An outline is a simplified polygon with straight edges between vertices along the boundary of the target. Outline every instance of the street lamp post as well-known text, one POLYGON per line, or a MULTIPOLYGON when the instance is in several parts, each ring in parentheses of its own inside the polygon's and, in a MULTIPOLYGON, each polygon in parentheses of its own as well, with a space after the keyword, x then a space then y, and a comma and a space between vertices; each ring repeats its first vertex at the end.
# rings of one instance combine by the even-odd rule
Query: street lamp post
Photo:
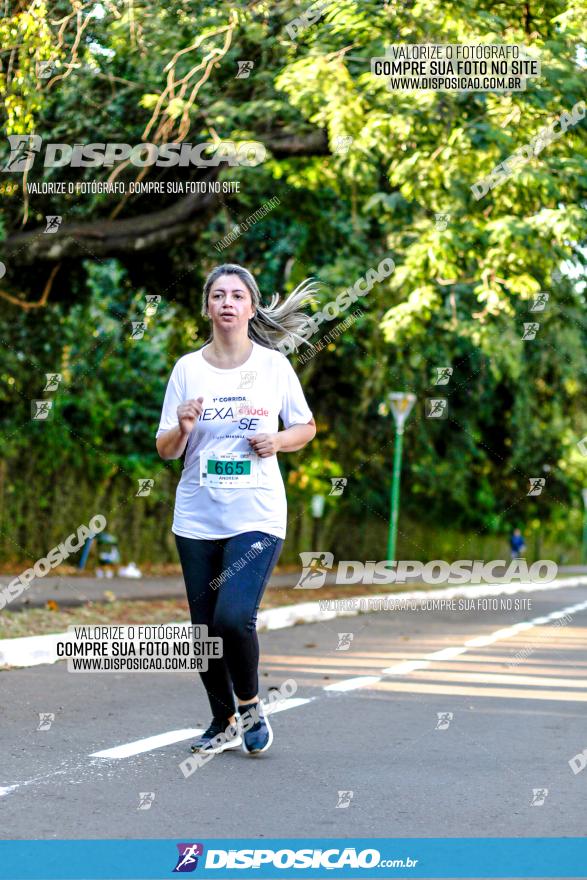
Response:
POLYGON ((312 539, 312 546, 316 549, 318 548, 319 528, 321 519, 323 515, 325 506, 325 496, 321 494, 314 494, 311 499, 311 508, 313 520, 312 539))
POLYGON ((582 554, 581 561, 583 565, 587 564, 587 488, 583 488, 582 493, 584 504, 583 529, 582 544, 582 554))
POLYGON ((388 398, 389 405, 394 417, 396 429, 395 436, 391 498, 390 521, 389 526, 387 556, 387 561, 395 561, 399 512, 401 463, 402 457, 402 446, 404 425, 411 410, 416 400, 416 395, 409 393, 389 393, 388 398))

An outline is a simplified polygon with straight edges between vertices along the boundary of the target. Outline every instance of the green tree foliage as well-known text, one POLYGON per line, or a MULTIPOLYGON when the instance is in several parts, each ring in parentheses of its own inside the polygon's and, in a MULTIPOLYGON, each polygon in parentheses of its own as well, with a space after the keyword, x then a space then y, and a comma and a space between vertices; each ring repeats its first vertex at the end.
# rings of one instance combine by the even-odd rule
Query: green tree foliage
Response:
MULTIPOLYGON (((240 181, 240 192, 220 196, 176 227, 156 215, 181 203, 179 196, 24 195, 26 180, 200 180, 208 170, 114 167, 44 169, 37 164, 25 175, 1 175, 17 188, 3 193, 1 218, 7 273, 1 285, 5 459, 3 516, 4 552, 37 546, 42 534, 25 540, 35 502, 28 487, 53 481, 56 501, 41 500, 49 523, 63 507, 63 484, 70 478, 73 501, 84 480, 108 492, 162 467, 152 448, 166 378, 175 359, 205 339, 198 308, 205 274, 222 259, 250 266, 267 297, 313 275, 323 283, 318 309, 389 255, 396 271, 356 303, 363 312, 348 329, 298 369, 320 426, 315 448, 281 459, 290 491, 291 521, 306 518, 310 494, 329 490, 331 475, 349 478, 344 495, 329 500, 329 534, 342 555, 373 538, 384 548, 393 439, 392 419, 381 414, 386 392, 411 389, 419 400, 406 428, 400 551, 405 558, 433 556, 447 527, 470 534, 465 550, 455 538, 453 551, 472 558, 483 536, 502 534, 514 525, 549 530, 559 546, 575 544, 580 529, 580 489, 587 484, 587 459, 577 444, 586 434, 585 186, 587 181, 587 119, 580 122, 477 201, 470 188, 556 118, 586 99, 586 3, 490 4, 479 2, 333 2, 292 40, 287 27, 308 8, 307 2, 203 3, 184 0, 87 3, 15 3, 11 14, 0 20, 2 111, 5 134, 40 133, 49 142, 263 141, 268 159, 252 168, 222 167, 217 179, 240 181), (520 92, 390 92, 384 79, 371 74, 370 60, 397 43, 503 43, 524 45, 541 63, 541 75, 520 92), (52 423, 31 426, 27 410, 46 372, 59 370, 65 372, 52 423), (56 258, 42 238, 45 215, 61 214, 79 246, 56 258), (127 331, 147 293, 163 297, 146 339, 131 343, 127 331), (274 195, 280 204, 219 254, 213 245, 274 195), (448 398, 448 419, 427 419, 425 400, 448 398), (52 269, 59 267, 43 308, 22 308, 38 301, 52 269), (529 479, 545 478, 543 494, 528 497, 529 479), (51 78, 38 78, 38 61, 55 62, 51 78), (453 372, 447 385, 437 385, 437 370, 448 366, 453 372), (237 77, 239 60, 254 62, 249 77, 237 77), (524 324, 538 322, 536 338, 524 339, 524 324), (540 292, 549 294, 544 310, 533 311, 540 292), (123 231, 109 224, 132 220, 123 231)), ((172 508, 173 465, 163 467, 169 483, 164 503, 172 508)), ((170 511, 158 520, 161 533, 170 525, 170 511)), ((137 517, 135 501, 125 511, 137 517)))

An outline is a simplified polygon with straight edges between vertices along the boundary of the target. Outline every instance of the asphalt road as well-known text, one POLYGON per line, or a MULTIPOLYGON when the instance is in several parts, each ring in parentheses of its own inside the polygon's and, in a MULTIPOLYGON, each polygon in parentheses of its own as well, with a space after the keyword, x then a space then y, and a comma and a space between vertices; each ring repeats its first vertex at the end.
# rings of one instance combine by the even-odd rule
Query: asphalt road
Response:
POLYGON ((574 774, 568 762, 587 746, 587 709, 585 633, 587 622, 587 587, 576 587, 513 595, 531 604, 526 610, 392 611, 349 617, 260 634, 262 693, 293 678, 298 688, 292 703, 273 715, 274 745, 268 753, 253 760, 240 751, 219 755, 185 779, 178 765, 189 756, 190 729, 208 726, 207 701, 197 675, 189 672, 113 673, 68 673, 65 662, 0 672, 0 707, 3 758, 0 770, 0 836, 5 839, 58 838, 367 837, 583 836, 587 770, 574 774), (91 757, 94 753, 182 729, 184 738, 154 748, 144 744, 130 747, 126 757, 91 757), (40 713, 55 714, 49 730, 38 730, 40 713), (336 650, 341 632, 353 633, 348 650, 336 650), (568 620, 543 617, 579 605, 568 620), (535 624, 512 631, 510 626, 539 618, 535 624))

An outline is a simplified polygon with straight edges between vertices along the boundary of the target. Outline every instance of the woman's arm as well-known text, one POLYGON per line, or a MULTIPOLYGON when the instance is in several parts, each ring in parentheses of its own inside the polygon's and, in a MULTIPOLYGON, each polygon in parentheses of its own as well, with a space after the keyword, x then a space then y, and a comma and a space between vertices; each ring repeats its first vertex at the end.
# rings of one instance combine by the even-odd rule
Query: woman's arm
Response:
POLYGON ((277 451, 289 452, 296 451, 302 448, 314 438, 316 434, 316 425, 313 418, 309 423, 305 424, 293 425, 289 428, 281 431, 277 434, 279 446, 277 451))
POLYGON ((156 438, 156 448, 161 458, 167 460, 180 458, 186 447, 189 436, 202 411, 203 397, 187 400, 177 407, 178 425, 156 438))
POLYGON ((189 436, 189 433, 183 433, 179 424, 176 427, 166 431, 156 439, 156 448, 161 458, 165 460, 170 460, 180 458, 186 447, 189 436))
POLYGON ((301 449, 315 437, 316 431, 315 421, 312 417, 309 423, 294 425, 275 434, 259 434, 250 438, 249 443, 257 454, 261 457, 267 457, 278 452, 292 452, 301 449))

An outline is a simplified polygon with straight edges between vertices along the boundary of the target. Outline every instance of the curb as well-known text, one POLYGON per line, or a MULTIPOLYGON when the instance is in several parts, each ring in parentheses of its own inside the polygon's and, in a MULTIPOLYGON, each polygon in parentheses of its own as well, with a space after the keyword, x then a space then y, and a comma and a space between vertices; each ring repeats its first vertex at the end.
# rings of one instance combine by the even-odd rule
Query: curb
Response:
MULTIPOLYGON (((578 577, 544 583, 518 582, 507 584, 487 584, 464 587, 452 587, 431 591, 418 591, 349 597, 301 603, 262 611, 258 614, 257 631, 263 632, 292 627, 298 624, 319 622, 342 617, 355 616, 361 613, 373 613, 385 609, 369 607, 372 602, 381 605, 387 603, 408 602, 416 606, 441 599, 448 600, 456 598, 480 598, 491 596, 550 591, 587 585, 587 577, 578 577), (330 607, 324 607, 323 603, 329 603, 330 607)), ((57 642, 71 639, 72 633, 62 632, 35 636, 0 640, 0 667, 26 667, 57 662, 65 658, 58 658, 56 652, 57 642)), ((177 625, 187 625, 190 621, 182 621, 177 625)))

